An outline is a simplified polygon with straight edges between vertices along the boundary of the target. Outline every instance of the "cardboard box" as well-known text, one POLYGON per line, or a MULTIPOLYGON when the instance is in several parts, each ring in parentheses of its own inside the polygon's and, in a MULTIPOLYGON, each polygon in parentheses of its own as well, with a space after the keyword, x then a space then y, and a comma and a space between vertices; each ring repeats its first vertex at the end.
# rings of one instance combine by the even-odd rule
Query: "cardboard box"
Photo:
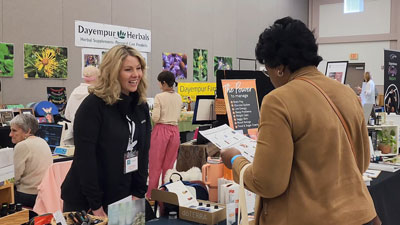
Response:
POLYGON ((179 219, 186 220, 198 223, 212 225, 217 223, 226 219, 226 209, 225 205, 221 204, 217 204, 213 202, 208 201, 198 200, 204 204, 210 203, 212 205, 217 205, 223 209, 213 212, 209 212, 192 208, 184 207, 179 205, 178 198, 175 193, 159 190, 154 189, 152 192, 152 200, 154 200, 179 206, 179 219))

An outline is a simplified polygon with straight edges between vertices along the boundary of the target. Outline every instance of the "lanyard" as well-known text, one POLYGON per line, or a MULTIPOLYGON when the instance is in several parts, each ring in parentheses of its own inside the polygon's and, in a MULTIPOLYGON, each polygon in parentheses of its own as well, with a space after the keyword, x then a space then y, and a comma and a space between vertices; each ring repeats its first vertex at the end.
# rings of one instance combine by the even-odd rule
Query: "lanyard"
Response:
MULTIPOLYGON (((135 125, 134 121, 132 121, 127 115, 126 117, 128 122, 129 130, 129 145, 132 145, 133 143, 134 136, 135 130, 135 125)), ((133 145, 132 147, 134 147, 133 145)), ((135 144, 136 146, 136 143, 135 144)))

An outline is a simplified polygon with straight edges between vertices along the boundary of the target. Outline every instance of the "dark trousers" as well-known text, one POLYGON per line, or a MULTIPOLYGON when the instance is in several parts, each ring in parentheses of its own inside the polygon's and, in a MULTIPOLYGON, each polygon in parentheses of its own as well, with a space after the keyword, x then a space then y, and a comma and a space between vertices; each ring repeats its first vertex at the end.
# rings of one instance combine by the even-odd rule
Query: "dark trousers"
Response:
POLYGON ((23 206, 32 208, 34 207, 37 195, 34 195, 21 192, 15 190, 15 195, 14 193, 15 199, 15 203, 21 203, 23 206))
POLYGON ((85 210, 87 213, 89 209, 89 206, 86 204, 77 204, 69 202, 63 201, 63 212, 75 212, 85 210))

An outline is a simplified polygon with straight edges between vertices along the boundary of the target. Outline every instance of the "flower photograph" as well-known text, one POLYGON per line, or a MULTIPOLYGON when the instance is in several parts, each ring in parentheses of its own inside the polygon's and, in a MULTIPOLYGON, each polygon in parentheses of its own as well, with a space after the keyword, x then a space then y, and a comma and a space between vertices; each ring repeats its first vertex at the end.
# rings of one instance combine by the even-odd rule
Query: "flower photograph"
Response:
POLYGON ((12 77, 14 73, 14 49, 12 44, 2 43, 0 43, 0 77, 12 77))
POLYGON ((67 65, 68 61, 67 48, 63 47, 49 46, 34 45, 28 44, 24 44, 24 78, 56 78, 67 79, 67 65))
POLYGON ((163 54, 162 52, 163 66, 162 64, 163 69, 172 72, 175 76, 176 79, 186 79, 187 77, 187 55, 182 53, 172 53, 164 52, 163 54))
POLYGON ((208 75, 208 51, 203 49, 194 49, 193 52, 193 81, 207 81, 208 75))
POLYGON ((215 56, 214 59, 214 76, 216 76, 217 69, 218 70, 232 70, 232 58, 230 57, 221 57, 215 56))

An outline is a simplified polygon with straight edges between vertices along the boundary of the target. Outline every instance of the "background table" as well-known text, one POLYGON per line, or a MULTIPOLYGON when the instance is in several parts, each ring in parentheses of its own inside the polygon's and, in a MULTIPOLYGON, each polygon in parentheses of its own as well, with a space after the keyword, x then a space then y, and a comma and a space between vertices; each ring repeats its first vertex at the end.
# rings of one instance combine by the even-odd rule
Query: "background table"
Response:
POLYGON ((376 211, 383 225, 396 225, 400 224, 400 171, 394 172, 394 173, 382 171, 378 177, 378 178, 372 180, 371 184, 368 188, 373 199, 376 211))
POLYGON ((195 166, 201 169, 203 165, 207 162, 207 158, 208 156, 213 157, 219 156, 220 152, 218 148, 213 144, 209 142, 209 143, 202 145, 197 145, 193 140, 184 143, 180 145, 178 154, 176 167, 177 171, 186 171, 195 166))

